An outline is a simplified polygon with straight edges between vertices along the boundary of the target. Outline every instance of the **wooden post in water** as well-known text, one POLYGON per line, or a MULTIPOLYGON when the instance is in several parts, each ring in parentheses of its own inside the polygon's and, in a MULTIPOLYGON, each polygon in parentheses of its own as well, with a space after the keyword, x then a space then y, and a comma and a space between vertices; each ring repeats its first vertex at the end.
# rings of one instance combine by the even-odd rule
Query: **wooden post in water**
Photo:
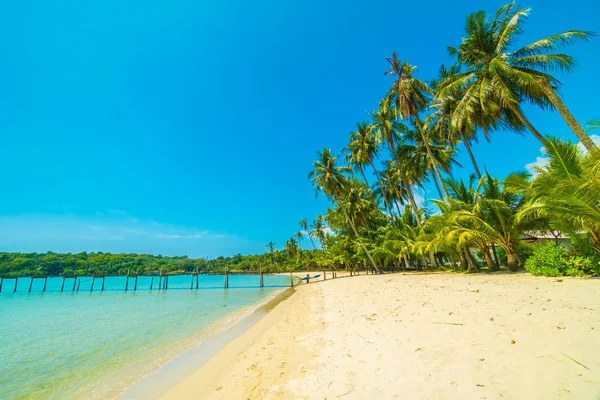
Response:
POLYGON ((198 271, 196 274, 196 289, 198 289, 199 284, 199 280, 198 271))
POLYGON ((194 274, 192 273, 191 275, 191 279, 190 290, 194 289, 193 288, 194 280, 194 274))
POLYGON ((92 284, 91 285, 90 290, 90 294, 93 290, 93 289, 95 281, 95 276, 93 276, 92 284))
POLYGON ((3 281, 3 277, 0 277, 0 294, 2 290, 3 281))
POLYGON ((129 270, 128 268, 126 279, 126 286, 125 291, 128 291, 128 287, 129 275, 129 270))
POLYGON ((152 291, 153 286, 154 276, 152 276, 151 280, 150 291, 152 291))
POLYGON ((137 285, 138 277, 137 273, 136 273, 134 285, 134 291, 138 290, 137 289, 137 285))
POLYGON ((169 289, 168 288, 168 284, 169 276, 168 274, 165 278, 165 290, 169 289))
POLYGON ((30 279, 30 283, 28 291, 28 293, 30 293, 32 289, 33 279, 35 278, 31 277, 30 279))
POLYGON ((294 287, 293 276, 291 270, 290 272, 290 281, 291 287, 294 287))
POLYGON ((44 285, 43 290, 44 293, 46 290, 47 283, 48 277, 45 277, 44 285))
POLYGON ((15 283, 13 293, 15 293, 17 289, 18 281, 19 278, 17 276, 15 279, 15 283))
POLYGON ((72 288, 72 292, 74 292, 76 287, 77 280, 77 276, 75 276, 74 279, 73 287, 72 288))
POLYGON ((260 288, 263 288, 264 286, 264 275, 262 271, 260 273, 260 288))
POLYGON ((61 286, 61 292, 63 292, 65 283, 65 278, 63 275, 63 278, 61 286))
POLYGON ((102 282, 101 291, 104 291, 105 281, 105 276, 102 276, 102 282))
POLYGON ((224 289, 228 289, 228 268, 226 265, 225 269, 224 280, 224 289))
POLYGON ((77 286, 77 292, 79 292, 81 281, 81 280, 80 278, 77 286))

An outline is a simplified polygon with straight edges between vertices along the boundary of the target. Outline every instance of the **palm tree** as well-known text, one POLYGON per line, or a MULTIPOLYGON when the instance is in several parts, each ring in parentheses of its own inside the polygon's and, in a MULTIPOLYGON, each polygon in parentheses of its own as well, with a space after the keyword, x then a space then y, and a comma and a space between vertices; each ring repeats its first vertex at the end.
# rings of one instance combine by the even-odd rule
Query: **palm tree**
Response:
POLYGON ((434 175, 436 175, 445 192, 443 180, 436 161, 432 153, 430 131, 426 125, 421 120, 419 114, 422 111, 429 105, 429 95, 433 93, 432 89, 424 82, 414 77, 412 73, 417 70, 416 66, 411 65, 405 61, 400 61, 397 57, 397 53, 393 52, 392 57, 386 59, 392 68, 383 74, 389 76, 394 75, 396 78, 387 97, 395 104, 396 111, 396 115, 403 119, 408 119, 412 118, 415 126, 415 131, 419 134, 427 152, 434 175))
POLYGON ((293 259, 298 253, 298 244, 295 238, 293 237, 286 241, 284 248, 288 256, 288 259, 293 260, 293 259))
POLYGON ((309 237, 313 237, 318 239, 321 243, 321 247, 326 247, 324 241, 325 243, 326 233, 326 227, 323 221, 323 216, 319 215, 313 222, 312 226, 312 230, 309 233, 309 237))
POLYGON ((306 217, 305 217, 299 222, 300 226, 302 229, 307 235, 314 249, 316 250, 316 247, 308 230, 308 226, 306 217))
MULTIPOLYGON (((374 120, 372 127, 377 130, 379 135, 387 145, 389 151, 396 165, 398 175, 401 179, 402 184, 405 192, 414 212, 418 215, 418 207, 415 200, 410 181, 408 177, 407 171, 404 171, 402 161, 398 156, 396 152, 396 147, 399 140, 399 131, 404 129, 398 121, 394 121, 398 116, 390 106, 390 98, 384 98, 380 103, 380 108, 371 114, 374 120)), ((380 185, 380 190, 384 191, 385 185, 380 185)), ((417 220, 421 223, 420 216, 417 220)), ((384 197, 386 193, 382 193, 384 197)))
MULTIPOLYGON (((365 183, 369 185, 365 172, 365 167, 370 166, 373 170, 377 180, 381 185, 379 174, 374 164, 374 161, 378 154, 381 141, 381 136, 376 134, 374 129, 374 125, 363 122, 357 123, 357 130, 350 133, 350 142, 346 148, 347 155, 344 157, 350 168, 354 168, 359 171, 365 183)), ((393 215, 390 206, 387 202, 386 196, 383 196, 384 205, 393 219, 393 215)))
POLYGON ((512 174, 507 177, 503 184, 486 173, 480 181, 478 188, 478 195, 477 200, 472 209, 460 209, 450 212, 447 225, 438 233, 438 237, 447 240, 457 239, 457 245, 463 247, 471 243, 497 243, 505 252, 507 256, 507 267, 512 271, 517 271, 520 258, 518 243, 523 232, 534 228, 539 219, 530 217, 524 218, 522 212, 526 204, 526 197, 523 190, 513 190, 516 186, 513 182, 527 182, 527 177, 522 174, 512 174))
POLYGON ((275 264, 274 259, 275 244, 271 241, 266 246, 269 251, 272 265, 274 265, 275 264))
POLYGON ((356 178, 349 179, 345 188, 338 200, 338 208, 342 211, 347 223, 348 223, 376 272, 380 272, 372 256, 359 233, 356 226, 356 221, 361 222, 368 213, 376 207, 372 197, 372 193, 365 185, 360 183, 356 178))
MULTIPOLYGON (((556 222, 564 229, 574 234, 584 231, 588 233, 590 243, 600 255, 600 154, 596 152, 583 155, 577 146, 565 141, 550 137, 546 142, 545 149, 549 161, 548 166, 537 170, 538 174, 528 187, 527 182, 522 182, 520 188, 528 191, 531 200, 522 212, 522 216, 547 217, 556 222)), ((513 183, 512 187, 519 187, 513 183)))
POLYGON ((334 198, 341 193, 347 179, 344 174, 352 171, 347 166, 336 166, 337 162, 337 158, 333 156, 330 149, 325 148, 322 152, 318 152, 319 160, 313 162, 313 169, 308 176, 312 183, 316 194, 321 191, 327 196, 334 198))
POLYGON ((526 101, 544 108, 556 108, 579 139, 590 152, 599 150, 572 115, 556 92, 561 83, 549 73, 554 71, 569 72, 573 69, 575 63, 573 58, 565 53, 553 53, 562 47, 581 41, 587 41, 594 35, 589 32, 572 30, 549 36, 514 51, 511 48, 522 32, 522 22, 528 17, 530 9, 517 7, 514 2, 501 7, 491 20, 484 11, 478 11, 468 16, 465 27, 466 35, 458 48, 448 48, 451 55, 456 55, 459 63, 466 71, 456 74, 453 84, 446 87, 466 87, 466 94, 456 109, 460 116, 476 105, 486 113, 500 118, 503 113, 506 118, 511 118, 507 111, 513 114, 537 138, 543 143, 544 138, 526 117, 520 106, 526 101))
POLYGON ((427 123, 435 133, 435 136, 440 140, 454 146, 459 142, 463 143, 472 163, 474 170, 478 178, 482 176, 471 147, 471 142, 478 142, 477 131, 477 127, 482 128, 485 137, 489 143, 490 138, 488 134, 489 130, 497 126, 499 121, 493 118, 489 115, 481 111, 480 107, 471 110, 471 115, 463 115, 462 120, 455 120, 455 113, 457 106, 464 96, 465 88, 454 85, 446 89, 445 86, 459 71, 459 67, 455 65, 448 69, 442 65, 439 72, 438 77, 433 84, 436 94, 430 105, 432 112, 427 118, 427 123))
POLYGON ((301 242, 303 238, 303 232, 301 231, 299 231, 294 234, 294 238, 295 238, 299 246, 300 249, 301 247, 301 242))

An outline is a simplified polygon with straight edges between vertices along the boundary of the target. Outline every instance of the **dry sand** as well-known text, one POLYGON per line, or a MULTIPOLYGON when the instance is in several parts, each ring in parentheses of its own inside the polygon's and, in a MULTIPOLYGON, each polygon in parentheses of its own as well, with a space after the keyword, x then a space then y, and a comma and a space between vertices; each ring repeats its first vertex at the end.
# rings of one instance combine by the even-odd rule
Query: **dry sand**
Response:
POLYGON ((166 394, 163 399, 496 399, 600 399, 600 279, 535 278, 527 274, 505 275, 468 275, 438 273, 424 274, 361 276, 313 283, 298 287, 295 294, 280 304, 248 331, 231 342, 213 358, 166 394))

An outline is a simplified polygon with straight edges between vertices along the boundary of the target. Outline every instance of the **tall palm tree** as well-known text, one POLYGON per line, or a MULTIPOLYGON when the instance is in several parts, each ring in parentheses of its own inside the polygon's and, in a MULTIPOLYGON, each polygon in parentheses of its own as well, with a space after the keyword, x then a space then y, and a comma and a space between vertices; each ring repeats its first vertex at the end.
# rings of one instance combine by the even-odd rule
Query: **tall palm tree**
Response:
POLYGON ((433 92, 431 88, 424 82, 414 77, 413 73, 417 70, 416 66, 411 65, 405 61, 400 61, 397 57, 397 53, 393 52, 392 57, 386 59, 392 68, 383 74, 389 76, 395 76, 395 80, 389 92, 388 97, 392 100, 395 105, 397 116, 403 119, 408 119, 412 118, 415 126, 427 151, 431 166, 440 183, 444 189, 443 178, 440 172, 436 161, 433 156, 430 144, 432 140, 428 126, 424 124, 419 115, 429 104, 430 96, 433 92))
MULTIPOLYGON (((357 130, 350 133, 350 142, 346 148, 347 155, 344 157, 350 168, 354 168, 359 171, 365 183, 369 185, 365 172, 365 167, 370 166, 373 170, 377 180, 381 186, 379 174, 374 164, 374 161, 379 152, 381 137, 375 133, 374 126, 366 122, 357 123, 357 130)), ((384 205, 388 211, 392 219, 393 217, 391 208, 386 199, 387 196, 383 196, 384 205)))
MULTIPOLYGON (((407 171, 404 171, 402 161, 398 156, 396 152, 396 147, 400 139, 399 132, 403 129, 397 120, 397 115, 395 111, 391 106, 389 98, 384 98, 380 103, 380 108, 371 114, 373 121, 372 127, 377 130, 378 134, 387 145, 389 151, 395 163, 405 192, 414 212, 418 215, 418 207, 415 200, 410 181, 408 177, 407 171)), ((380 181, 380 188, 386 187, 380 181)), ((419 216, 418 222, 422 223, 419 216)))
POLYGON ((333 198, 337 196, 341 193, 347 179, 344 174, 352 171, 347 166, 337 166, 337 158, 332 153, 330 149, 326 148, 322 152, 318 152, 319 159, 313 162, 313 169, 308 176, 312 183, 316 194, 321 191, 327 196, 333 198))
POLYGON ((321 244, 321 247, 325 248, 326 229, 323 216, 319 215, 313 222, 312 229, 309 233, 309 237, 313 237, 318 239, 321 244))
POLYGON ((304 217, 300 222, 299 224, 302 229, 307 235, 314 249, 316 250, 316 247, 308 230, 308 226, 306 217, 304 217))
POLYGON ((338 207, 343 213, 349 225, 376 272, 380 272, 374 260, 363 239, 358 231, 356 222, 361 220, 371 211, 375 208, 372 199, 372 193, 365 185, 360 183, 357 179, 352 178, 347 181, 347 184, 339 198, 337 199, 338 207))
POLYGON ((434 132, 436 137, 442 141, 454 146, 459 142, 462 142, 469 156, 475 172, 478 178, 482 176, 471 147, 471 142, 478 142, 477 128, 481 128, 488 143, 490 139, 488 132, 497 126, 499 121, 484 112, 474 103, 475 109, 471 109, 471 115, 463 115, 463 119, 455 120, 455 111, 459 103, 464 96, 465 92, 464 87, 459 87, 453 84, 449 89, 444 88, 448 81, 452 80, 453 76, 460 72, 457 65, 447 68, 442 64, 437 78, 432 85, 436 93, 432 101, 430 106, 432 113, 428 116, 426 121, 434 132))
POLYGON ((509 110, 537 138, 544 143, 544 137, 529 121, 522 110, 522 104, 528 102, 544 108, 556 108, 579 139, 590 152, 598 150, 594 143, 575 119, 556 92, 561 83, 549 73, 554 71, 569 72, 573 69, 575 63, 572 57, 564 53, 554 53, 559 49, 577 42, 589 40, 594 34, 588 32, 572 30, 549 36, 513 51, 511 49, 522 32, 522 23, 528 17, 530 9, 518 7, 512 2, 500 8, 493 18, 489 18, 484 11, 478 11, 468 16, 465 26, 466 35, 458 48, 448 48, 451 55, 456 55, 458 63, 467 69, 455 76, 454 84, 459 87, 464 86, 468 92, 457 108, 459 114, 467 111, 478 103, 484 112, 498 117, 509 110))

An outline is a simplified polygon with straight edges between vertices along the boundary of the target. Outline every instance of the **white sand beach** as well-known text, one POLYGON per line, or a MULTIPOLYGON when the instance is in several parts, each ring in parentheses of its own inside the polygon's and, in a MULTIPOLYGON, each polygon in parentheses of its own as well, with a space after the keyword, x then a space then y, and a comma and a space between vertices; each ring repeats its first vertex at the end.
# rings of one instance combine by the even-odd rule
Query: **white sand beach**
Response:
POLYGON ((365 275, 300 285, 291 297, 281 303, 249 330, 228 344, 205 364, 165 394, 164 399, 540 399, 600 399, 600 279, 538 278, 525 274, 469 275, 445 273, 424 274, 365 275))

